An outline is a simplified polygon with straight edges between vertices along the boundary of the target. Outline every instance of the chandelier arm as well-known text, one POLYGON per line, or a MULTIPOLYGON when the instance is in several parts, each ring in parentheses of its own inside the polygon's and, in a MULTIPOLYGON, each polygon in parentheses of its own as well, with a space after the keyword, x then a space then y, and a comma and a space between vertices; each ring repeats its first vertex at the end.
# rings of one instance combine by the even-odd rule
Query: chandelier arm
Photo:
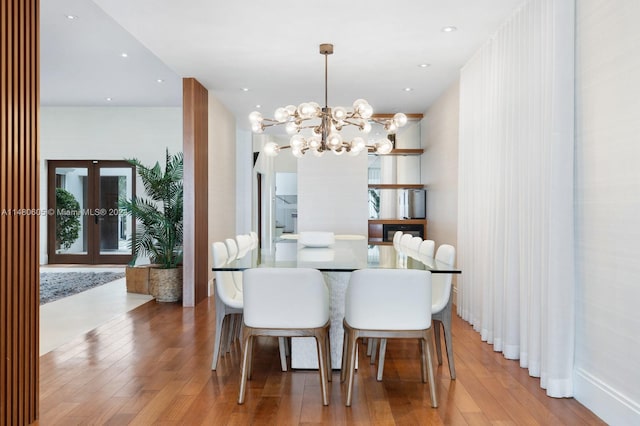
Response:
POLYGON ((378 124, 384 125, 393 120, 383 119, 379 119, 371 118, 368 120, 370 120, 378 124))
POLYGON ((346 119, 344 120, 343 121, 343 122, 349 125, 351 125, 359 127, 360 125, 360 123, 356 123, 348 120, 346 119))

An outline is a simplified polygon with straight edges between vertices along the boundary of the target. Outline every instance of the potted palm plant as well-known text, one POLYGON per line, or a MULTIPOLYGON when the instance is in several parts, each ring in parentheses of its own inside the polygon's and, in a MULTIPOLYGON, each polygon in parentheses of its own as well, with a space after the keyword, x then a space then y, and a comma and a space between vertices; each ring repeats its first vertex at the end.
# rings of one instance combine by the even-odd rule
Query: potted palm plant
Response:
POLYGON ((144 166, 138 159, 129 159, 128 162, 135 166, 145 189, 146 196, 135 196, 130 200, 120 200, 120 207, 124 213, 135 218, 138 227, 128 243, 134 255, 130 265, 134 265, 138 256, 148 256, 153 265, 149 270, 149 293, 161 302, 172 302, 180 300, 182 295, 182 270, 181 266, 183 250, 183 153, 170 155, 167 148, 165 159, 164 170, 157 161, 153 167, 144 166))

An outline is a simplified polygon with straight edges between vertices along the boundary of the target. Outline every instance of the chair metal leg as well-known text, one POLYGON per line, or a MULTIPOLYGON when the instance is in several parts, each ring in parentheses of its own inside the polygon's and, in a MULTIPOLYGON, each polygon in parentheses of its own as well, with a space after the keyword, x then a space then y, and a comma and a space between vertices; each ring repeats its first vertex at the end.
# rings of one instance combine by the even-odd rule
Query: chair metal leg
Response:
POLYGON ((370 339, 372 342, 371 347, 370 360, 370 364, 375 364, 377 349, 377 344, 380 339, 374 338, 375 339, 370 339))
POLYGON ((440 329, 441 325, 440 321, 434 320, 432 321, 433 327, 433 331, 435 343, 435 350, 437 358, 438 364, 438 365, 442 365, 442 357, 441 344, 440 329))
POLYGON ((384 366, 385 359, 386 353, 387 339, 384 338, 379 340, 381 341, 380 345, 380 350, 378 364, 377 377, 377 381, 382 381, 384 366))
POLYGON ((327 375, 327 379, 330 383, 332 380, 332 362, 331 353, 330 334, 330 330, 328 327, 325 334, 326 354, 327 375))
POLYGON ((226 321, 226 326, 224 335, 224 339, 225 343, 224 350, 225 353, 229 353, 231 349, 231 345, 233 340, 233 331, 235 330, 236 316, 237 315, 233 314, 225 317, 226 321))
POLYGON ((249 375, 251 352, 251 343, 252 337, 250 332, 245 332, 245 338, 243 346, 244 348, 242 360, 241 377, 240 388, 239 393, 238 404, 243 404, 245 400, 246 386, 247 380, 249 375))
POLYGON ((354 380, 355 370, 357 343, 358 336, 356 330, 349 330, 349 351, 348 349, 349 357, 349 365, 347 389, 347 393, 346 406, 351 406, 352 401, 354 380))
POLYGON ((327 375, 326 354, 327 350, 326 345, 326 337, 324 329, 316 330, 315 336, 317 349, 319 372, 323 405, 329 405, 327 375))
POLYGON ((287 370, 287 361, 286 357, 287 353, 287 346, 286 337, 278 337, 281 366, 281 370, 284 372, 288 371, 287 370))
POLYGON ((220 352, 220 348, 222 340, 223 334, 224 315, 216 315, 216 324, 214 340, 213 356, 211 368, 214 372, 217 368, 217 365, 219 360, 220 352))
POLYGON ((422 338, 418 340, 420 358, 421 368, 421 378, 423 383, 426 383, 428 378, 427 377, 427 360, 426 353, 427 349, 425 345, 426 344, 425 340, 422 338))
POLYGON ((340 379, 341 383, 345 381, 346 377, 348 362, 348 356, 349 334, 347 330, 343 328, 343 347, 341 365, 341 370, 340 379))
POLYGON ((423 340, 426 344, 426 366, 428 375, 429 387, 430 388, 431 406, 436 409, 438 405, 437 398, 437 390, 435 380, 435 375, 433 367, 433 341, 432 332, 431 328, 426 331, 425 336, 423 340))
POLYGON ((253 365, 253 355, 254 337, 249 329, 249 335, 250 337, 248 347, 248 368, 247 377, 250 381, 252 377, 253 365))
POLYGON ((441 314, 441 321, 444 332, 444 337, 449 368, 451 380, 455 380, 456 377, 454 360, 452 340, 451 326, 452 310, 452 299, 450 298, 446 306, 443 310, 441 314))

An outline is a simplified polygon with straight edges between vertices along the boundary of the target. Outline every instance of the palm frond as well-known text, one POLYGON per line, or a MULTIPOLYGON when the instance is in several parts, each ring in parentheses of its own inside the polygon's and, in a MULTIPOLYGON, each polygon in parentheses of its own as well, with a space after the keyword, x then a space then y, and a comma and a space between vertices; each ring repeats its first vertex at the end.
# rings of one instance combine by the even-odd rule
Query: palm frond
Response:
POLYGON ((160 264, 167 268, 175 268, 182 260, 183 226, 183 156, 182 152, 172 155, 166 149, 164 171, 158 161, 151 167, 144 166, 137 158, 126 160, 131 164, 135 165, 138 174, 141 178, 147 197, 136 196, 129 200, 124 199, 120 200, 120 207, 126 214, 135 218, 138 228, 129 245, 134 254, 133 263, 139 255, 149 256, 152 262, 160 264))

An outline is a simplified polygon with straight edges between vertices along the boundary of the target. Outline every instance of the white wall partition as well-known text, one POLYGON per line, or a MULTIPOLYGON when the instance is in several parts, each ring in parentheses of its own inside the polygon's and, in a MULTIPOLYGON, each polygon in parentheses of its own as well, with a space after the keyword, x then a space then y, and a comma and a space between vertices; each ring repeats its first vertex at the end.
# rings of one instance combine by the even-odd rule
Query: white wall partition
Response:
MULTIPOLYGON (((337 156, 330 152, 319 158, 309 154, 298 160, 298 231, 332 231, 336 233, 367 235, 368 229, 368 207, 367 156, 364 152, 355 157, 348 155, 337 156)), ((284 152, 279 155, 291 155, 290 152, 284 152)))
POLYGON ((574 2, 562 0, 532 0, 521 7, 464 67, 461 73, 460 104, 458 261, 463 273, 458 280, 458 313, 472 324, 485 340, 510 359, 520 359, 521 366, 528 368, 530 375, 539 377, 549 396, 561 397, 573 395, 574 321, 573 214, 574 2))
POLYGON ((576 321, 575 397, 610 425, 640 424, 640 364, 638 360, 640 319, 638 304, 640 297, 640 182, 640 62, 640 2, 636 0, 580 0, 576 6, 576 186, 575 192, 576 214, 576 278, 580 284, 576 293, 576 321))

